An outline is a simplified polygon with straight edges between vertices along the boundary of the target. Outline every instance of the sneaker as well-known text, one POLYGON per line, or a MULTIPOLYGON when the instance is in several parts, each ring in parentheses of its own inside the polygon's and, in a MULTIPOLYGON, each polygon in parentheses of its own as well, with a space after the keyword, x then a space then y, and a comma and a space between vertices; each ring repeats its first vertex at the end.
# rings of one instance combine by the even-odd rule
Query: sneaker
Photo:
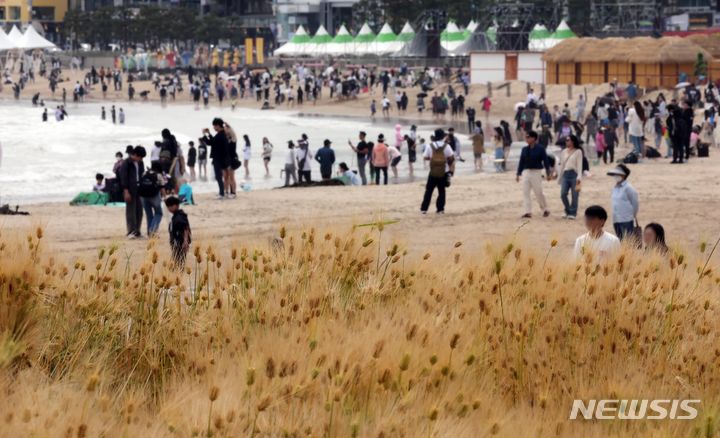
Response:
POLYGON ((569 218, 567 214, 564 214, 562 217, 562 219, 567 219, 569 218))
POLYGON ((225 196, 221 195, 216 195, 215 199, 220 200, 226 199, 225 198, 225 196))
POLYGON ((425 211, 421 210, 421 214, 423 215, 427 215, 427 211, 425 211))
POLYGON ((576 220, 576 216, 572 215, 568 215, 566 218, 569 220, 576 220))
POLYGON ((444 215, 444 211, 438 211, 437 214, 440 215, 444 215))
POLYGON ((140 236, 134 233, 131 233, 127 235, 127 239, 130 240, 135 240, 139 238, 140 236))
POLYGON ((550 216, 550 212, 546 210, 545 212, 544 210, 543 217, 548 217, 550 216))
POLYGON ((532 214, 528 213, 527 213, 523 215, 522 214, 521 218, 532 218, 532 214))

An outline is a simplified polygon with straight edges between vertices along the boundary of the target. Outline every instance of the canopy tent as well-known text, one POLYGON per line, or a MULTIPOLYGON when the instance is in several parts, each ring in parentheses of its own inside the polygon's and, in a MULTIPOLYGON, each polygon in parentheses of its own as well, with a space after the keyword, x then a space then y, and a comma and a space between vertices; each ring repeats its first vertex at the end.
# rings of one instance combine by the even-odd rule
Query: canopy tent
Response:
POLYGON ((411 25, 407 21, 403 27, 397 37, 397 40, 403 43, 407 43, 413 40, 415 36, 415 32, 411 25))
POLYGON ((489 26, 486 32, 486 35, 490 41, 494 44, 496 44, 497 40, 497 33, 498 25, 494 21, 493 25, 489 26))
POLYGON ((354 40, 352 36, 344 24, 342 24, 335 37, 332 40, 327 46, 327 53, 334 55, 342 55, 352 53, 354 46, 354 40))
POLYGON ((491 51, 495 49, 495 44, 491 42, 485 33, 476 26, 474 32, 454 50, 449 54, 459 56, 465 56, 474 51, 491 51))
POLYGON ((10 40, 17 45, 19 41, 22 37, 23 35, 21 31, 14 24, 11 30, 7 35, 10 40))
POLYGON ((318 29, 313 37, 310 41, 308 46, 306 50, 306 54, 315 55, 323 55, 328 53, 329 44, 333 39, 322 24, 318 29))
POLYGON ((529 51, 542 51, 546 50, 548 45, 548 41, 551 37, 551 33, 549 31, 545 26, 540 24, 536 24, 532 30, 529 35, 529 51))
POLYGON ((565 20, 562 20, 550 38, 546 40, 546 49, 550 48, 554 46, 560 42, 564 40, 572 38, 576 38, 577 36, 570 28, 565 20))
POLYGON ((27 50, 36 49, 44 49, 56 47, 54 44, 43 37, 37 32, 33 26, 29 26, 25 32, 22 36, 16 43, 18 48, 27 50))
POLYGON ((0 28, 0 51, 10 50, 18 48, 17 47, 17 46, 0 28))
POLYGON ((458 27, 453 21, 450 21, 447 26, 445 30, 441 32, 441 44, 443 48, 449 52, 451 52, 461 45, 465 41, 467 37, 458 27))
POLYGON ((354 49, 353 53, 359 55, 365 54, 372 53, 374 42, 376 35, 372 31, 368 24, 364 23, 354 40, 354 49))
MULTIPOLYGON (((423 57, 427 56, 428 44, 427 46, 428 32, 423 26, 417 33, 412 32, 413 38, 404 42, 404 46, 391 56, 404 57, 423 57)), ((412 29, 407 23, 401 32, 400 38, 407 38, 411 33, 407 31, 412 29)), ((441 46, 441 56, 446 56, 448 52, 441 46)))
POLYGON ((311 39, 302 25, 297 28, 295 33, 291 39, 285 44, 276 50, 275 50, 274 54, 279 56, 284 55, 294 55, 303 54, 307 46, 311 39))
POLYGON ((393 31, 389 24, 385 23, 375 39, 373 47, 373 53, 380 55, 395 53, 402 48, 403 44, 402 42, 398 40, 398 36, 393 31))
POLYGON ((471 20, 463 32, 466 38, 466 39, 472 35, 475 31, 478 26, 478 24, 473 20, 471 20))

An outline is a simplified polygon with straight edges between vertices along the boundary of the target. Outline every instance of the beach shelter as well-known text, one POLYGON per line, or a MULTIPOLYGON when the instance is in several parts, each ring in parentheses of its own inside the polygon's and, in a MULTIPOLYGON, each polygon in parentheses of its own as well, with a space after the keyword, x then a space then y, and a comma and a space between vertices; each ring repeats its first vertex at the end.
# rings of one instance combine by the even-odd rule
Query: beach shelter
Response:
POLYGON ((372 53, 374 42, 376 35, 372 31, 368 24, 365 22, 354 39, 354 46, 353 53, 357 55, 372 53))
MULTIPOLYGON (((398 38, 403 42, 403 46, 391 56, 404 57, 426 57, 428 49, 428 33, 425 27, 421 27, 417 32, 413 32, 409 24, 406 24, 398 38), (413 37, 405 41, 411 35, 413 37)), ((445 56, 449 53, 445 49, 441 47, 441 56, 445 56)))
POLYGON ((389 24, 385 23, 376 37, 374 42, 373 53, 379 55, 394 53, 398 51, 402 47, 403 43, 399 41, 397 36, 393 31, 389 24))
POLYGON ((0 51, 10 50, 15 49, 17 48, 16 44, 0 29, 0 51))
POLYGON ((545 26, 540 24, 536 24, 532 30, 529 35, 529 51, 542 51, 546 50, 548 42, 547 40, 551 38, 551 34, 545 26))
POLYGON ((323 55, 328 53, 329 44, 333 38, 327 31, 322 24, 310 41, 306 53, 313 55, 323 55))
POLYGON ((473 20, 471 20, 463 32, 466 38, 466 39, 470 37, 479 25, 473 20))
MULTIPOLYGON (((54 44, 43 37, 37 32, 33 26, 29 26, 21 37, 16 42, 18 48, 26 50, 37 49, 41 49, 52 48, 56 45, 54 44)), ((17 30, 14 26, 12 30, 17 30)))
POLYGON ((494 44, 496 44, 497 40, 497 33, 498 25, 494 21, 493 25, 489 26, 486 32, 486 35, 490 41, 494 44))
POLYGON ((286 43, 275 51, 274 54, 279 56, 286 55, 296 55, 303 54, 311 39, 304 27, 301 24, 297 29, 292 38, 286 43))
POLYGON ((565 20, 562 20, 550 38, 546 40, 546 49, 554 46, 562 41, 573 38, 576 38, 577 36, 570 28, 565 20))
POLYGON ((17 44, 22 37, 23 35, 21 31, 16 27, 18 26, 13 25, 12 29, 10 31, 7 35, 10 40, 17 45, 17 44))
POLYGON ((352 53, 354 48, 354 39, 353 37, 344 24, 342 24, 335 37, 332 40, 327 46, 327 53, 333 55, 343 55, 352 53))
POLYGON ((441 44, 443 48, 449 52, 451 52, 458 48, 467 38, 463 31, 459 29, 455 22, 450 21, 447 26, 445 30, 441 32, 441 44))
POLYGON ((477 25, 475 29, 469 37, 451 52, 449 52, 450 55, 461 56, 465 56, 474 51, 491 51, 495 49, 495 44, 490 41, 485 32, 481 31, 477 25))
POLYGON ((405 24, 398 35, 397 40, 403 43, 407 43, 413 40, 415 36, 415 31, 407 20, 405 24))

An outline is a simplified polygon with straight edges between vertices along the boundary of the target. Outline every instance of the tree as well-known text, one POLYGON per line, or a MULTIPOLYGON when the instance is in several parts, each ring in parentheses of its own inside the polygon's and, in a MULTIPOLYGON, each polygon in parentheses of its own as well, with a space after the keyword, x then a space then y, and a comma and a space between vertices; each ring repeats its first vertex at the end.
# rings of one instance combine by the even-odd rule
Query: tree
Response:
POLYGON ((694 75, 696 79, 700 77, 706 77, 707 73, 708 65, 702 53, 698 53, 697 56, 694 68, 694 75))

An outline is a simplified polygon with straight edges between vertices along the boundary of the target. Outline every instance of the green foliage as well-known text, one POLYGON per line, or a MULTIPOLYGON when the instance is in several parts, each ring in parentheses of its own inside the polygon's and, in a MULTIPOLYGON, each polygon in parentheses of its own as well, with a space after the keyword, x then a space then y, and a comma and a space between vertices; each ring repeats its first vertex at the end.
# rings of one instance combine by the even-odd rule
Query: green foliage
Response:
POLYGON ((694 75, 696 78, 700 76, 707 76, 708 65, 702 53, 698 53, 697 56, 694 68, 694 75))

